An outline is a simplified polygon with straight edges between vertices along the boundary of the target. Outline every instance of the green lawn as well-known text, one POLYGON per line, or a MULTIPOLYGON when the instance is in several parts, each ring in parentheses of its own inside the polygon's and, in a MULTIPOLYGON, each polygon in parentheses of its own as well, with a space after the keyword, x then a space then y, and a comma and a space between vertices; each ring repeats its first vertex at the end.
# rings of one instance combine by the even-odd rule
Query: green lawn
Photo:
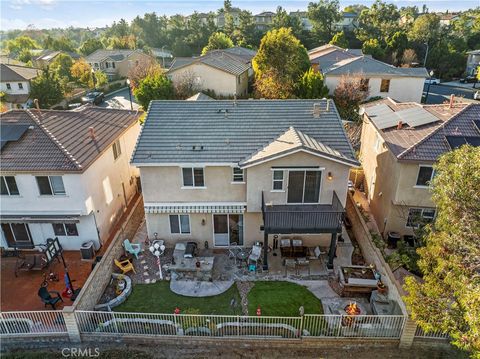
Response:
POLYGON ((170 290, 170 283, 166 281, 162 281, 154 284, 138 284, 134 285, 132 293, 124 303, 113 310, 120 312, 166 313, 167 314, 173 313, 176 307, 180 308, 182 313, 194 312, 198 314, 210 314, 229 315, 241 313, 240 298, 236 285, 234 285, 225 292, 217 296, 200 298, 177 295, 170 290), (230 305, 232 298, 235 298, 237 305, 236 309, 232 309, 230 305))
POLYGON ((259 305, 263 316, 299 316, 299 307, 303 306, 305 310, 305 314, 323 314, 323 310, 321 301, 305 287, 294 283, 278 281, 256 281, 254 286, 248 294, 248 303, 249 315, 254 316, 259 305))

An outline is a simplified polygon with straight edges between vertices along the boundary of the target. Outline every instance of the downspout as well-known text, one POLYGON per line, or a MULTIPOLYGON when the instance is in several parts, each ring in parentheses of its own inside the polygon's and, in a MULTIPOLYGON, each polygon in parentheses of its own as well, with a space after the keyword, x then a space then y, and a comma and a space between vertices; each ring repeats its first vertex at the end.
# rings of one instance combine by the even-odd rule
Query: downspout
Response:
POLYGON ((97 222, 95 214, 95 213, 93 210, 89 213, 92 214, 93 214, 94 221, 97 234, 97 238, 99 246, 98 250, 100 250, 102 248, 103 244, 100 238, 98 225, 97 222))

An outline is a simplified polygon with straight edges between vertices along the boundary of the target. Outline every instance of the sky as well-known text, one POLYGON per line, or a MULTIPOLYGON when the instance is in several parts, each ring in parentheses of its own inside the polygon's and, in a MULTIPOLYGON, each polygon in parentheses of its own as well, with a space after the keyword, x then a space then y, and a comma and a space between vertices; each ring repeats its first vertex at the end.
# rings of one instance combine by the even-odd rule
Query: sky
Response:
MULTIPOLYGON (((142 15, 147 12, 154 12, 168 15, 179 14, 188 15, 195 11, 202 12, 215 11, 223 6, 223 0, 178 0, 174 1, 166 0, 134 1, 116 0, 93 1, 87 0, 82 1, 76 0, 0 0, 0 30, 23 29, 33 25, 36 29, 74 26, 86 28, 103 27, 122 18, 129 21, 138 15, 142 15)), ((267 10, 274 11, 279 5, 290 11, 307 8, 309 1, 305 0, 232 0, 233 5, 250 11, 255 14, 267 10)), ((480 0, 426 0, 422 1, 410 0, 395 0, 387 2, 395 3, 398 7, 415 5, 421 8, 424 2, 431 11, 457 11, 480 6, 480 0)), ((341 8, 353 4, 363 4, 368 6, 372 4, 374 0, 340 0, 341 8)))

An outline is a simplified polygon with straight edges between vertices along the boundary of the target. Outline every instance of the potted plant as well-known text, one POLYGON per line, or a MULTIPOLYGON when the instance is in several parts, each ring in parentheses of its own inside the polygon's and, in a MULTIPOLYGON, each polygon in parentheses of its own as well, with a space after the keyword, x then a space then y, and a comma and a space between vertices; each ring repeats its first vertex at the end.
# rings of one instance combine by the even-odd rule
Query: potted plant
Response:
POLYGON ((382 294, 386 294, 388 290, 388 288, 383 282, 379 280, 377 283, 377 288, 378 292, 382 294))

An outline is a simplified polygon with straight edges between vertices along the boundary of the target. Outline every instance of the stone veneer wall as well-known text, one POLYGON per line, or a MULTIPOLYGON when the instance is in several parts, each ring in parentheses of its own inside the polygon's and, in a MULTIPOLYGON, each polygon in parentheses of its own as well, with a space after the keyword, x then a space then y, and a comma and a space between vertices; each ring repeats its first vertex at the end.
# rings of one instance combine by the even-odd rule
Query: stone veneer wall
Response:
POLYGON ((135 209, 141 200, 141 196, 140 195, 131 212, 116 234, 114 238, 103 255, 102 260, 97 264, 84 285, 79 296, 78 296, 73 305, 74 310, 94 310, 95 305, 97 304, 110 281, 114 266, 113 262, 115 258, 119 258, 123 253, 123 240, 121 234, 123 232, 126 225, 135 211, 135 209))

